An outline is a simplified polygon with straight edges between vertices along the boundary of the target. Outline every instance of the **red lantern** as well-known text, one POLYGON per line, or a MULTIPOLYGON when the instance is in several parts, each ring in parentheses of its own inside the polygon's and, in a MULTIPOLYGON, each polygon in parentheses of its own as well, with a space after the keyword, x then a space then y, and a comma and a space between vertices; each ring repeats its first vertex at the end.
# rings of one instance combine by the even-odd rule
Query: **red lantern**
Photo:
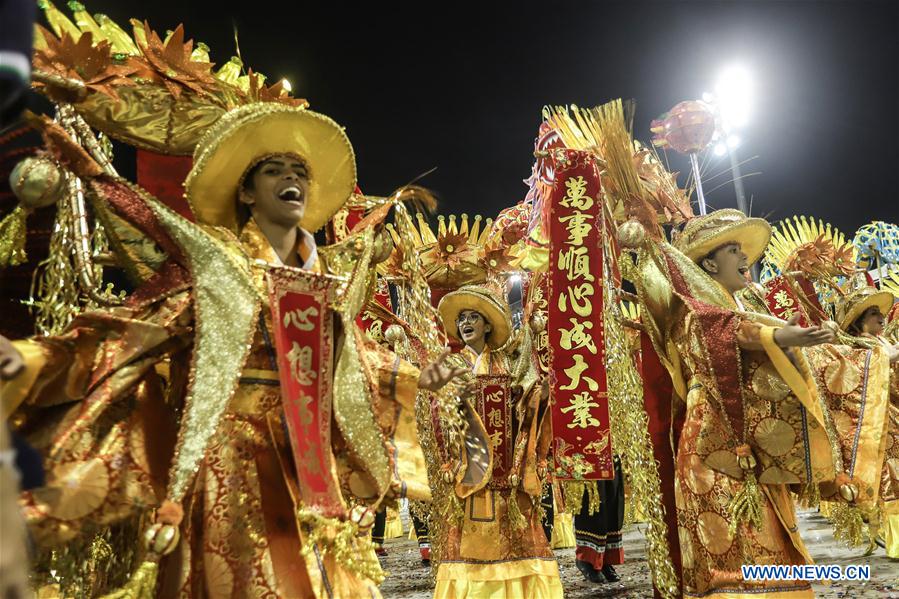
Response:
POLYGON ((651 131, 657 135, 653 140, 654 145, 661 147, 669 146, 678 152, 688 154, 700 152, 708 146, 711 141, 715 131, 715 115, 708 105, 700 101, 683 101, 675 106, 667 113, 651 123, 651 131))

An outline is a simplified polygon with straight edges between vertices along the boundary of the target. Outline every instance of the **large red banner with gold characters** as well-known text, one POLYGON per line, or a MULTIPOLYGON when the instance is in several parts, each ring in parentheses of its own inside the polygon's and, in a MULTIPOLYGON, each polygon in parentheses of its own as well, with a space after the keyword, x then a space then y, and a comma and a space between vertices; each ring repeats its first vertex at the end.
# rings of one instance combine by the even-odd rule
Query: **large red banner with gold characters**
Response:
POLYGON ((343 517, 345 513, 339 489, 331 446, 331 425, 334 339, 333 315, 329 307, 341 282, 333 277, 287 267, 271 267, 267 274, 284 414, 298 478, 300 495, 304 505, 328 517, 343 517))
POLYGON ((556 150, 553 154, 555 177, 551 196, 548 310, 548 328, 551 357, 551 391, 552 405, 554 476, 562 480, 613 479, 606 373, 604 360, 603 311, 603 240, 604 224, 599 173, 593 157, 586 153, 572 150, 556 150))
POLYGON ((493 449, 493 471, 491 487, 500 488, 509 486, 509 476, 513 461, 514 444, 510 380, 508 376, 488 376, 482 375, 475 378, 476 409, 484 425, 493 449))

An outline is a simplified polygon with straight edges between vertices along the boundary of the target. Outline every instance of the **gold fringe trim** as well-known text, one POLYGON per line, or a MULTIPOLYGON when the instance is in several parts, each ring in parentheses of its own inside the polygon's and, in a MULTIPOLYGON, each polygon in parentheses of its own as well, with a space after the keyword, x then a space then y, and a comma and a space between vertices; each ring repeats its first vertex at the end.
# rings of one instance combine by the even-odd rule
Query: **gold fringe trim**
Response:
MULTIPOLYGON (((621 323, 621 308, 615 297, 614 286, 608 271, 603 278, 603 303, 607 377, 612 444, 622 461, 622 470, 629 478, 633 508, 646 516, 646 555, 653 582, 664 599, 673 599, 681 595, 678 576, 673 567, 667 537, 667 526, 658 470, 648 426, 648 417, 644 409, 642 379, 636 368, 629 341, 621 323)), ((603 249, 607 258, 612 253, 607 244, 603 249)))
POLYGON ((522 513, 517 498, 517 488, 512 487, 507 499, 508 511, 510 526, 514 529, 522 530, 528 527, 528 522, 522 513))
POLYGON ((19 265, 27 262, 27 256, 25 250, 27 212, 21 205, 17 205, 15 209, 0 222, 0 268, 19 265))
POLYGON ((155 592, 158 573, 158 562, 152 559, 148 559, 142 562, 142 563, 128 581, 125 586, 101 597, 101 599, 153 599, 156 593, 155 592))
POLYGON ((743 523, 754 526, 758 531, 762 526, 761 501, 760 489, 755 474, 751 471, 745 471, 743 486, 732 499, 729 505, 730 516, 729 533, 732 537, 736 535, 739 525, 743 523))
MULTIPOLYGON (((866 516, 870 516, 864 510, 857 506, 833 502, 830 507, 829 519, 833 526, 835 539, 848 547, 859 547, 867 543, 871 543, 874 538, 869 525, 865 523, 866 516)), ((869 522, 875 521, 869 518, 869 522)))
POLYGON ((375 556, 371 540, 368 534, 360 536, 358 526, 352 522, 329 518, 306 508, 301 508, 297 513, 297 521, 304 533, 304 543, 301 551, 303 555, 309 555, 317 546, 323 554, 333 553, 336 562, 348 571, 364 578, 370 579, 376 584, 380 584, 386 576, 375 556))
POLYGON ((563 490, 566 513, 576 514, 580 512, 583 506, 584 494, 587 494, 588 515, 592 515, 598 513, 600 509, 601 503, 598 487, 598 481, 592 480, 588 481, 567 481, 563 483, 563 490))

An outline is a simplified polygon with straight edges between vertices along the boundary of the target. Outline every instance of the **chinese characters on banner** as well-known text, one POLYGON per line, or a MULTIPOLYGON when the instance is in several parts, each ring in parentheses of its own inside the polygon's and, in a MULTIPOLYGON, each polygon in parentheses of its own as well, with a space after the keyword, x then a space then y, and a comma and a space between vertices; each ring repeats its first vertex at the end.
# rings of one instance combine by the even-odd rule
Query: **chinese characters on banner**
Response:
MULTIPOLYGON (((381 318, 371 309, 366 306, 356 318, 357 323, 368 335, 372 339, 378 343, 384 344, 384 331, 387 326, 381 318)), ((390 293, 386 279, 379 277, 377 281, 373 301, 389 312, 392 311, 391 304, 390 293)))
POLYGON ((593 157, 585 153, 571 150, 558 150, 553 153, 555 176, 551 198, 548 312, 548 329, 552 364, 551 390, 552 404, 554 474, 559 480, 613 479, 603 333, 603 211, 600 195, 599 173, 593 157))
POLYGON ((815 318, 815 314, 809 314, 807 307, 811 306, 812 310, 820 315, 824 313, 818 302, 817 295, 810 282, 804 279, 799 279, 791 281, 781 274, 768 282, 766 286, 765 302, 773 315, 784 320, 789 320, 794 314, 799 314, 799 325, 805 327, 820 323, 821 318, 815 318), (804 296, 805 302, 801 301, 800 294, 804 296))
POLYGON ((484 425, 493 450, 493 470, 491 487, 498 488, 507 487, 513 458, 513 425, 511 411, 511 400, 508 376, 479 376, 475 379, 477 403, 476 409, 484 425))
POLYGON ((333 296, 339 281, 327 276, 285 267, 272 267, 267 273, 274 334, 285 419, 299 482, 298 488, 304 505, 317 510, 327 517, 340 517, 345 513, 336 478, 330 437, 332 398, 334 330, 328 298, 333 296))

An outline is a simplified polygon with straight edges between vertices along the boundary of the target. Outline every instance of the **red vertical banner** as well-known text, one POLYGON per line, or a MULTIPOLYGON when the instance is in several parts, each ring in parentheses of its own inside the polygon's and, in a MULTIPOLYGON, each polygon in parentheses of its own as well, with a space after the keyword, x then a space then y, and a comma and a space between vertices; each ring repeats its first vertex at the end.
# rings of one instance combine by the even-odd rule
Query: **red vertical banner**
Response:
POLYGON ((784 320, 789 320, 794 314, 799 314, 799 325, 806 327, 819 324, 825 317, 825 312, 821 306, 812 283, 803 277, 797 277, 780 275, 766 283, 765 302, 772 314, 784 320))
MULTIPOLYGON (((548 280, 545 273, 531 273, 525 280, 527 288, 522 290, 525 295, 525 313, 527 320, 535 316, 544 320, 544 325, 548 324, 548 280)), ((549 373, 551 360, 549 349, 549 334, 546 326, 541 330, 537 331, 534 336, 534 351, 537 363, 541 374, 545 375, 549 373)))
POLYGON ((333 315, 329 307, 341 282, 336 278, 287 267, 272 267, 267 274, 284 414, 298 478, 298 486, 303 504, 327 517, 345 517, 345 510, 336 475, 330 435, 333 392, 333 360, 334 342, 333 315))
POLYGON ((512 403, 508 376, 478 376, 475 380, 477 403, 476 409, 482 421, 493 448, 493 469, 491 487, 498 488, 507 487, 509 474, 512 467, 514 446, 513 433, 513 424, 511 411, 512 403))
MULTIPOLYGON (((375 341, 379 343, 386 343, 383 334, 386 327, 384 320, 371 308, 367 305, 357 317, 357 324, 375 341)), ((372 300, 374 303, 383 308, 388 312, 392 312, 390 294, 388 284, 386 279, 379 276, 377 280, 372 300)))
POLYGON ((553 153, 555 175, 550 204, 550 252, 548 278, 548 330, 551 361, 551 381, 554 475, 558 480, 593 480, 613 478, 612 456, 603 334, 603 246, 604 223, 599 173, 593 157, 587 153, 571 150, 558 150, 553 153))

